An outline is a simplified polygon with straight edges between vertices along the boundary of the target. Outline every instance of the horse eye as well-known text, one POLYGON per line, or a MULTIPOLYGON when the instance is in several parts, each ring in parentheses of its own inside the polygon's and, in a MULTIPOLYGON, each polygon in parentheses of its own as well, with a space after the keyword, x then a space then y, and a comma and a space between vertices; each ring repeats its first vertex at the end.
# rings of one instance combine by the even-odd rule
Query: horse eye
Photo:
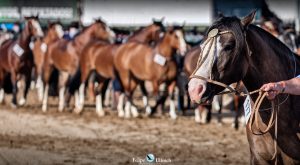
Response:
POLYGON ((235 47, 231 44, 226 45, 224 47, 224 51, 229 51, 233 49, 235 47))

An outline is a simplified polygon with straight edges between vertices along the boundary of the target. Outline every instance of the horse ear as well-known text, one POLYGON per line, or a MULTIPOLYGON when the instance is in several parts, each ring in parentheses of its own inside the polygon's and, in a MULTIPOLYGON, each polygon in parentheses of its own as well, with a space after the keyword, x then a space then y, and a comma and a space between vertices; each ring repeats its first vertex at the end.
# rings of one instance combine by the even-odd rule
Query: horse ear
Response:
POLYGON ((217 18, 221 18, 225 16, 223 14, 220 10, 217 15, 217 18))
POLYGON ((241 24, 245 27, 249 25, 253 20, 255 16, 256 12, 256 10, 253 11, 248 15, 241 20, 241 24))

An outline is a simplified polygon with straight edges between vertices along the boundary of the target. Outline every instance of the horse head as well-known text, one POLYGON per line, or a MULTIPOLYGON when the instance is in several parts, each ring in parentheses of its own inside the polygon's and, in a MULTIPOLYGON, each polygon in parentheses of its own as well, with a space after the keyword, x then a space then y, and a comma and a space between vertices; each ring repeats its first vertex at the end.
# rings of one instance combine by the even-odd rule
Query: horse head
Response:
POLYGON ((168 40, 172 48, 176 50, 182 55, 184 55, 187 50, 187 46, 184 37, 184 35, 182 27, 172 26, 171 28, 170 26, 166 32, 164 37, 168 40))
POLYGON ((43 37, 44 35, 44 34, 41 27, 39 22, 38 20, 38 16, 32 16, 28 17, 25 17, 26 22, 25 23, 25 28, 24 28, 27 32, 28 30, 29 35, 33 36, 34 37, 43 37))
POLYGON ((94 37, 100 39, 110 41, 108 42, 113 43, 115 39, 116 35, 115 34, 104 21, 100 19, 96 19, 94 23, 91 26, 93 33, 94 37))
POLYGON ((192 75, 192 77, 189 83, 189 92, 192 101, 199 103, 208 103, 212 100, 213 96, 224 89, 224 87, 218 86, 208 82, 207 80, 211 80, 221 82, 228 85, 241 80, 246 74, 249 64, 249 50, 248 46, 246 42, 246 31, 248 26, 254 18, 256 12, 252 12, 241 20, 236 17, 221 17, 213 23, 213 24, 208 30, 208 34, 204 42, 200 45, 202 50, 200 55, 198 59, 197 66, 192 75))
POLYGON ((47 35, 50 35, 52 39, 58 39, 63 37, 64 33, 63 28, 60 22, 51 22, 53 23, 49 23, 48 26, 48 30, 47 35))

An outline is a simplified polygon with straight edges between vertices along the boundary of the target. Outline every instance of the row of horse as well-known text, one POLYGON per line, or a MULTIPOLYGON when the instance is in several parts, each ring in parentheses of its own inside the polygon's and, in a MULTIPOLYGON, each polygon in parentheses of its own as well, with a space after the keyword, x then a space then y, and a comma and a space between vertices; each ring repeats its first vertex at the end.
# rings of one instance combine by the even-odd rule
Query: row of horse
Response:
MULTIPOLYGON (((84 28, 73 40, 67 40, 62 38, 64 33, 62 27, 58 22, 49 24, 48 29, 45 35, 40 26, 37 17, 29 17, 25 19, 25 26, 18 38, 6 40, 0 47, 0 102, 4 101, 4 89, 7 77, 11 80, 12 88, 12 106, 17 107, 25 104, 33 70, 35 75, 39 101, 42 103, 42 109, 45 113, 48 108, 49 87, 51 83, 51 76, 56 69, 59 73, 58 88, 58 110, 63 111, 70 100, 70 96, 74 95, 75 102, 74 109, 74 113, 81 113, 84 108, 86 88, 88 81, 92 74, 97 74, 98 86, 94 89, 95 96, 96 111, 99 116, 105 115, 102 103, 103 98, 102 94, 109 81, 116 78, 120 83, 122 87, 122 94, 119 99, 117 108, 118 112, 118 116, 127 118, 139 116, 139 112, 134 104, 132 97, 133 93, 139 84, 141 87, 145 98, 148 98, 148 93, 145 87, 145 81, 151 82, 153 89, 153 95, 158 97, 157 104, 160 104, 168 94, 170 98, 170 116, 176 119, 174 89, 176 85, 177 65, 173 57, 175 53, 185 55, 187 51, 187 45, 184 39, 184 34, 181 26, 171 26, 167 28, 163 26, 162 21, 155 21, 151 24, 138 30, 131 35, 125 43, 117 44, 113 42, 116 36, 106 23, 99 19, 89 26, 84 28), (25 89, 21 98, 17 100, 18 87, 17 83, 21 78, 25 78, 25 89), (159 85, 165 83, 166 94, 159 97, 159 85)), ((148 99, 144 99, 144 102, 147 115, 152 115, 155 111, 149 106, 148 99)))

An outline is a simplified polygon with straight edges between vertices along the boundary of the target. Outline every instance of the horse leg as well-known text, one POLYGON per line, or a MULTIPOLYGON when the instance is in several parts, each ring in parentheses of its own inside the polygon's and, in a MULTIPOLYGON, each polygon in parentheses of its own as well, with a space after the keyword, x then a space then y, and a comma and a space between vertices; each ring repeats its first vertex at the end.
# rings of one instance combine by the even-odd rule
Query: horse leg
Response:
POLYGON ((105 116, 105 111, 103 109, 102 95, 102 91, 104 84, 104 83, 102 80, 99 84, 95 93, 96 97, 95 101, 96 103, 96 112, 99 117, 105 116))
POLYGON ((145 86, 145 81, 141 81, 143 82, 140 82, 140 88, 143 95, 143 99, 142 97, 144 106, 145 107, 149 106, 148 105, 148 93, 145 86))
POLYGON ((110 99, 109 95, 110 96, 108 93, 110 93, 109 85, 110 79, 106 79, 108 80, 105 80, 101 90, 101 94, 103 97, 101 99, 103 105, 106 106, 104 105, 109 105, 110 99), (105 102, 108 103, 108 104, 105 104, 105 102))
POLYGON ((174 81, 168 86, 168 90, 170 101, 170 108, 169 112, 171 119, 176 119, 177 117, 176 111, 175 108, 175 99, 174 90, 176 85, 176 81, 174 81))
POLYGON ((44 85, 42 80, 42 76, 40 75, 39 74, 37 80, 36 85, 38 96, 38 100, 41 101, 43 100, 43 95, 44 85))
POLYGON ((235 95, 234 96, 234 107, 235 113, 234 124, 234 128, 237 130, 239 127, 239 123, 238 119, 239 115, 239 97, 235 95))
POLYGON ((3 104, 4 103, 5 93, 3 86, 4 78, 4 74, 2 70, 0 70, 0 104, 3 104))
MULTIPOLYGON (((145 100, 143 96, 143 101, 146 108, 145 111, 145 115, 148 116, 152 115, 155 111, 157 106, 159 105, 156 104, 153 110, 151 108, 148 101, 148 98, 145 98, 145 100)), ((152 82, 153 90, 153 95, 158 95, 158 89, 159 91, 158 87, 159 88, 158 82, 154 81, 152 82)), ((145 88, 144 82, 143 84, 145 92, 147 92, 145 88)), ((141 87, 142 89, 142 86, 141 87)))
POLYGON ((24 92, 20 100, 19 101, 19 105, 21 106, 25 105, 28 92, 30 88, 32 78, 31 80, 32 73, 32 69, 31 68, 27 68, 24 74, 25 76, 25 87, 24 92))
POLYGON ((62 112, 64 110, 65 104, 65 98, 66 84, 68 80, 69 76, 70 75, 66 72, 60 72, 59 79, 59 103, 58 108, 59 112, 62 112))
POLYGON ((221 115, 222 111, 221 113, 222 109, 222 97, 220 96, 216 96, 213 101, 214 108, 218 111, 217 120, 218 124, 220 124, 221 126, 222 122, 222 117, 221 115))
POLYGON ((200 105, 199 106, 195 108, 195 122, 200 124, 201 122, 201 117, 200 113, 202 108, 204 107, 200 105))
POLYGON ((12 71, 11 74, 11 81, 13 86, 12 91, 13 95, 11 105, 14 109, 15 108, 17 107, 17 94, 18 90, 17 83, 17 73, 14 71, 12 71))
POLYGON ((42 76, 43 74, 43 84, 45 84, 45 89, 43 91, 42 109, 43 112, 46 112, 47 110, 48 97, 49 89, 49 82, 51 74, 53 70, 53 67, 49 65, 45 65, 44 70, 42 76))
POLYGON ((124 103, 125 95, 124 93, 121 93, 118 99, 118 103, 117 107, 118 115, 121 119, 122 118, 126 115, 125 114, 123 107, 124 103))

